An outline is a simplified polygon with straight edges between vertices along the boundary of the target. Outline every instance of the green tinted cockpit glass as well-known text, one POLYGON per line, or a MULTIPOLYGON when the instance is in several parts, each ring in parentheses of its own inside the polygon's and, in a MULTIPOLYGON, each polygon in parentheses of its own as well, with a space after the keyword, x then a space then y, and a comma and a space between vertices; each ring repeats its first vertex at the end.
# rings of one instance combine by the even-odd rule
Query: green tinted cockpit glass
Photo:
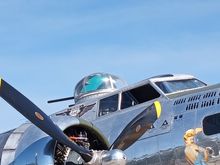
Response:
POLYGON ((98 92, 101 93, 106 93, 111 92, 117 89, 119 89, 125 86, 127 86, 127 83, 121 79, 116 76, 106 73, 95 73, 85 77, 76 85, 75 89, 74 96, 76 99, 76 100, 87 95, 88 94, 94 94, 98 92))
POLYGON ((105 76, 99 75, 92 75, 94 76, 89 76, 87 80, 81 90, 80 93, 86 93, 98 90, 103 89, 109 88, 111 86, 110 83, 109 78, 105 76))

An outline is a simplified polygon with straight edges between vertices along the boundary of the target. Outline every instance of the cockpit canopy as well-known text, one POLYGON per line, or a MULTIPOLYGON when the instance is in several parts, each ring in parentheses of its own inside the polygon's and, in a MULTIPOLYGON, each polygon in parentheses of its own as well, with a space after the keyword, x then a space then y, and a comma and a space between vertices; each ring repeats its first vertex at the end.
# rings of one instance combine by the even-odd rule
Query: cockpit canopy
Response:
POLYGON ((88 96, 94 95, 98 95, 108 93, 121 88, 127 85, 127 83, 123 80, 116 76, 110 74, 104 73, 95 73, 85 77, 76 85, 74 94, 75 100, 75 102, 78 102, 79 100, 88 96))
POLYGON ((196 79, 188 79, 186 80, 178 80, 168 81, 160 82, 156 82, 156 85, 165 93, 171 93, 180 91, 188 89, 198 88, 199 87, 203 87, 207 85, 202 82, 196 79))
POLYGON ((179 75, 171 75, 155 77, 151 78, 151 81, 155 84, 161 89, 164 94, 168 94, 172 93, 179 92, 192 89, 199 88, 206 86, 207 84, 197 79, 194 76, 181 74, 179 75))

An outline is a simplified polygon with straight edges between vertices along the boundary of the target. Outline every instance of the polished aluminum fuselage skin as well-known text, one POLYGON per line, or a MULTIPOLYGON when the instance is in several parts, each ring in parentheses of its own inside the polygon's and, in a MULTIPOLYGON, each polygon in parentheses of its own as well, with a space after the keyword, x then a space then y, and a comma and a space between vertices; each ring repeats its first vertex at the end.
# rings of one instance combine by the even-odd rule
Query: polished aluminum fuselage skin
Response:
MULTIPOLYGON (((128 159, 128 164, 168 165, 182 165, 187 164, 184 152, 185 147, 184 140, 184 135, 187 130, 197 128, 203 128, 202 122, 205 117, 220 112, 220 83, 219 85, 209 86, 198 89, 190 90, 164 96, 158 99, 162 105, 162 116, 154 123, 154 128, 147 132, 133 145, 125 151, 128 159)), ((117 112, 117 113, 94 120, 94 124, 105 133, 111 144, 122 129, 132 118, 138 112, 132 108, 117 112), (106 126, 110 128, 112 129, 106 129, 106 126)), ((207 147, 211 147, 214 151, 206 164, 220 164, 220 158, 219 154, 220 148, 220 135, 218 134, 208 136, 202 133, 195 138, 195 140, 200 146, 207 147)), ((149 102, 138 106, 142 107, 146 107, 153 102, 149 102)))
MULTIPOLYGON (((124 152, 127 157, 127 164, 150 165, 183 165, 187 164, 185 153, 184 151, 186 146, 184 140, 184 134, 188 129, 203 128, 203 119, 207 116, 218 113, 220 113, 220 84, 182 91, 170 94, 165 94, 154 84, 155 78, 142 81, 136 84, 97 98, 91 98, 64 110, 51 115, 52 120, 63 130, 71 125, 80 123, 80 121, 75 117, 80 108, 79 107, 93 105, 87 112, 79 116, 86 120, 100 130, 104 137, 108 140, 109 144, 112 144, 127 124, 138 114, 155 101, 159 101, 161 103, 162 111, 160 118, 154 123, 154 127, 148 131, 131 146, 127 149, 124 152), (99 100, 106 97, 140 86, 147 83, 151 84, 160 94, 160 97, 131 107, 126 109, 120 110, 103 116, 99 116, 99 100)), ((0 145, 1 161, 1 165, 13 164, 16 165, 33 164, 40 165, 53 164, 53 158, 55 141, 36 127, 30 123, 26 123, 8 133, 3 134, 0 136, 2 144, 0 145)), ((216 134, 208 136, 202 132, 197 136, 195 136, 195 141, 199 146, 211 148, 213 152, 209 155, 209 159, 206 163, 211 165, 220 164, 220 157, 219 153, 220 149, 220 135, 216 134)))

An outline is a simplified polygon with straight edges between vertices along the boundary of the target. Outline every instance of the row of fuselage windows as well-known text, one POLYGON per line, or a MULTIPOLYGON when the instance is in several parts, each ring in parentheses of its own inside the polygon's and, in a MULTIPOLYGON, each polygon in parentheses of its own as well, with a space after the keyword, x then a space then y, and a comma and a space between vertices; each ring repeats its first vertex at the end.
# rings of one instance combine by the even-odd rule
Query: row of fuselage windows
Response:
POLYGON ((116 94, 105 98, 101 100, 100 99, 99 108, 99 116, 102 116, 116 111, 119 109, 125 109, 135 105, 143 103, 156 98, 160 97, 160 95, 150 84, 146 84, 146 85, 141 86, 121 93, 121 102, 119 105, 119 94, 116 94))

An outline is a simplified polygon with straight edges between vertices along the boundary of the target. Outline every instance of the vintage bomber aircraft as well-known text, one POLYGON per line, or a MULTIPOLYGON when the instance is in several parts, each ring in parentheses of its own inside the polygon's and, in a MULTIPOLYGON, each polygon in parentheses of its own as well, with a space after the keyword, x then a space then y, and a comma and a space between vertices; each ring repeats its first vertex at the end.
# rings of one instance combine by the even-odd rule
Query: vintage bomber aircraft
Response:
POLYGON ((0 157, 1 165, 72 165, 76 164, 101 165, 145 164, 150 165, 183 165, 188 164, 209 165, 220 164, 220 84, 214 85, 208 85, 190 75, 163 75, 150 78, 130 86, 125 85, 124 81, 113 75, 104 73, 95 73, 84 78, 76 85, 75 90, 74 97, 49 101, 53 102, 66 100, 74 98, 75 104, 62 111, 55 113, 48 117, 45 113, 19 92, 5 81, 0 78, 0 96, 11 105, 31 122, 27 122, 15 129, 9 131, 0 135, 0 157))

